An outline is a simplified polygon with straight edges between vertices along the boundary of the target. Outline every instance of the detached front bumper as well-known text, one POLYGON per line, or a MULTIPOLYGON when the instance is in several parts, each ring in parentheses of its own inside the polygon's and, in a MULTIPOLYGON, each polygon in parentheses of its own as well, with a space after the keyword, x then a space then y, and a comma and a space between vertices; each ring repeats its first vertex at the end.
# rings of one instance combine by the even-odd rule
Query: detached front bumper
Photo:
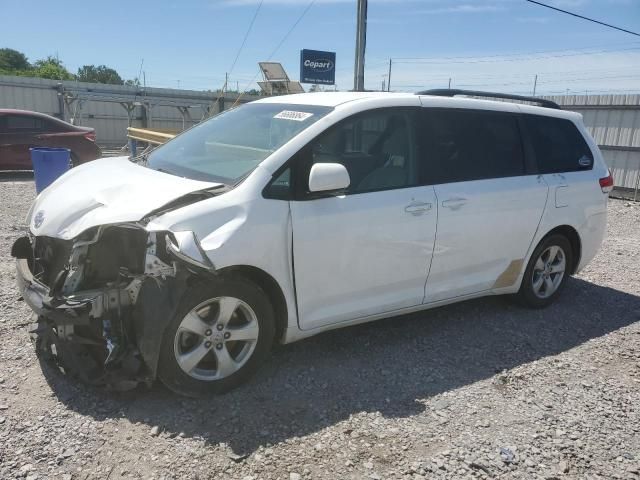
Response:
POLYGON ((15 243, 11 253, 16 257, 16 276, 19 293, 38 318, 37 328, 31 332, 40 356, 54 361, 61 370, 91 384, 106 385, 119 390, 132 388, 141 383, 150 384, 155 377, 161 343, 165 329, 171 319, 186 288, 189 271, 181 270, 172 277, 154 277, 142 275, 118 285, 107 283, 101 288, 78 291, 64 296, 60 287, 68 273, 59 276, 60 281, 49 278, 48 284, 40 280, 40 274, 35 275, 30 266, 34 264, 31 238, 23 237, 15 243))
POLYGON ((91 300, 86 298, 80 298, 71 300, 67 299, 55 299, 50 296, 50 290, 47 286, 35 279, 29 268, 28 260, 24 259, 16 259, 16 278, 18 289, 25 302, 40 317, 44 317, 51 320, 57 325, 90 325, 90 319, 89 314, 91 307, 91 300))
POLYGON ((116 390, 127 390, 135 387, 140 383, 149 383, 153 380, 136 349, 126 349, 118 362, 111 365, 107 365, 109 338, 105 338, 101 320, 90 317, 93 298, 68 298, 51 295, 51 289, 34 278, 27 259, 16 259, 17 286, 24 300, 38 317, 37 326, 31 332, 39 357, 48 361, 58 367, 63 372, 90 384, 107 386, 116 390))
POLYGON ((35 280, 28 266, 28 261, 25 259, 17 259, 16 262, 17 283, 18 289, 24 300, 35 313, 39 315, 44 315, 44 301, 49 295, 49 289, 44 285, 36 281, 35 280))

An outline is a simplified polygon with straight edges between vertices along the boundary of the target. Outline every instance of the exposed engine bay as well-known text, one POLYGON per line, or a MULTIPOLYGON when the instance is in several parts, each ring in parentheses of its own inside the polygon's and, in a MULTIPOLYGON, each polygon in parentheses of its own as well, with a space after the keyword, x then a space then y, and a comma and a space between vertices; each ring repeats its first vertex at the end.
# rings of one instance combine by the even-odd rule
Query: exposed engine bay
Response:
MULTIPOLYGON (((197 249, 198 243, 190 232, 181 232, 177 238, 168 232, 149 232, 139 223, 92 227, 71 241, 42 236, 24 236, 14 244, 12 255, 18 259, 18 274, 23 284, 24 299, 37 314, 37 326, 31 331, 40 355, 54 362, 64 372, 91 384, 104 385, 120 390, 132 388, 141 383, 149 384, 153 381, 163 332, 190 280, 213 266, 204 263, 205 254, 200 255, 202 264, 181 252, 185 246, 197 249)), ((197 251, 191 256, 199 257, 197 251)))

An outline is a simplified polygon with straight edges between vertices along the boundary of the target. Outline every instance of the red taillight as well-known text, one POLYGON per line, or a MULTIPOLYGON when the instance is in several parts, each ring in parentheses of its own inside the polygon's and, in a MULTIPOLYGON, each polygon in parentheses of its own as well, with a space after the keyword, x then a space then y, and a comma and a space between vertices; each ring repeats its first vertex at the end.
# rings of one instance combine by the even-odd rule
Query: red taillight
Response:
POLYGON ((609 170, 609 174, 607 177, 601 178, 599 179, 599 183, 601 187, 601 189, 603 193, 607 193, 611 192, 614 186, 614 180, 612 176, 610 171, 609 170))
POLYGON ((94 142, 96 141, 96 135, 94 131, 86 133, 85 132, 84 136, 86 139, 91 141, 94 142))

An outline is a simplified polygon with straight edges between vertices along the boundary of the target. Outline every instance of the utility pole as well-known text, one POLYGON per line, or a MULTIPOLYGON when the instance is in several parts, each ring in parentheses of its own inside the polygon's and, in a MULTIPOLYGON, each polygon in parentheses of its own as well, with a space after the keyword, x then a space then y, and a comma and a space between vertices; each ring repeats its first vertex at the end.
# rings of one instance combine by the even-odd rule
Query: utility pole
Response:
POLYGON ((391 78, 392 60, 390 57, 389 62, 389 67, 387 83, 387 91, 390 92, 391 78))
POLYGON ((450 76, 448 83, 448 89, 451 89, 451 78, 450 76))
POLYGON ((537 82, 538 75, 536 74, 534 78, 533 92, 532 96, 534 96, 535 98, 536 94, 537 82))
POLYGON ((367 8, 368 0, 358 0, 357 5, 357 21, 356 44, 355 56, 354 75, 354 91, 364 91, 364 67, 365 59, 366 37, 367 15, 367 8))

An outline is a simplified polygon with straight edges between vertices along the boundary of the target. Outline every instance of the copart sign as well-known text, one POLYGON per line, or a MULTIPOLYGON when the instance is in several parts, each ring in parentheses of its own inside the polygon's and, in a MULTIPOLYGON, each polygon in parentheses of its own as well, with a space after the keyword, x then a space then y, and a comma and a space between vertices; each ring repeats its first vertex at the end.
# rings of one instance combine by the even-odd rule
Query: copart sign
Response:
POLYGON ((330 52, 302 49, 300 57, 300 83, 322 84, 335 85, 335 68, 336 56, 335 52, 330 52))

